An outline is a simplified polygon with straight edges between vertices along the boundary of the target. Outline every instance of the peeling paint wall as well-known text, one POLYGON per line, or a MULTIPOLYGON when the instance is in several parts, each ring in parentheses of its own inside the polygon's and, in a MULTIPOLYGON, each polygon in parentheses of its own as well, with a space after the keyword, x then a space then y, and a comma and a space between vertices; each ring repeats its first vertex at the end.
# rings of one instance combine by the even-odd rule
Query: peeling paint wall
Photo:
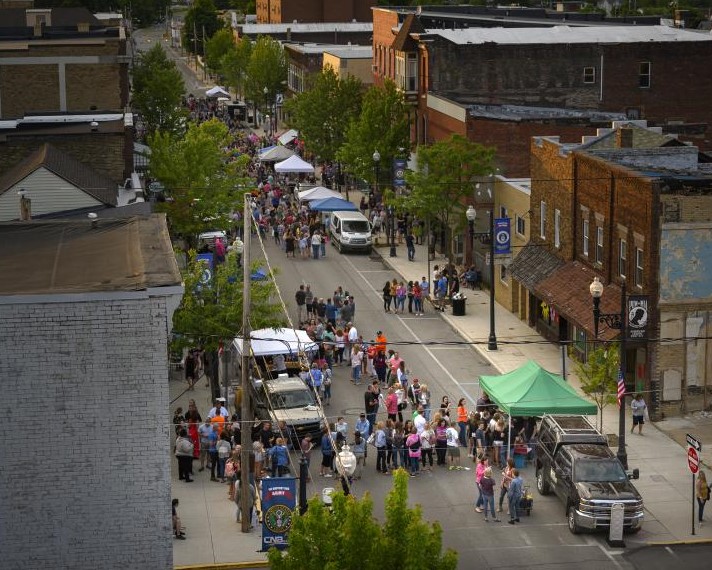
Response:
POLYGON ((705 301, 712 300, 712 222, 697 223, 663 224, 661 239, 660 272, 660 303, 668 302, 701 300, 705 301))

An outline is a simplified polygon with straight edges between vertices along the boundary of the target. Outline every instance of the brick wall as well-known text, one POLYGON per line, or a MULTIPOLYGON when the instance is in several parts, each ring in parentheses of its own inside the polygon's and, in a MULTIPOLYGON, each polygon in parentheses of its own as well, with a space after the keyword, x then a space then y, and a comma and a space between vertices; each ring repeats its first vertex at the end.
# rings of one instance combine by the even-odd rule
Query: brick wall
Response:
POLYGON ((161 298, 82 302, 0 305, 0 349, 2 357, 3 399, 0 484, 0 550, 3 554, 2 568, 60 568, 87 569, 124 567, 151 570, 172 568, 168 395, 166 345, 166 302, 161 298))
POLYGON ((83 65, 67 65, 65 70, 66 80, 67 112, 84 112, 92 109, 101 110, 121 110, 125 107, 122 98, 122 87, 121 83, 122 65, 117 64, 83 65))

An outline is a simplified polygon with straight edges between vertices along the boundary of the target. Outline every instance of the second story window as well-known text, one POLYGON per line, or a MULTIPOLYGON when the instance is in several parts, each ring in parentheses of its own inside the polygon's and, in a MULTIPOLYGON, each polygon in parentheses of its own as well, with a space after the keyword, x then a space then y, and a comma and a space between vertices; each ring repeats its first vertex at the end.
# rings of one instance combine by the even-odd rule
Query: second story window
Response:
POLYGON ((626 271, 627 249, 627 243, 625 239, 619 239, 619 275, 624 278, 626 277, 626 271))
POLYGON ((636 261, 635 282, 635 286, 642 288, 643 286, 643 269, 644 263, 643 254, 643 250, 639 248, 636 248, 636 261))
POLYGON ((417 91, 417 58, 416 54, 408 53, 401 53, 397 52, 395 58, 395 82, 399 89, 405 92, 413 92, 417 91))
POLYGON ((583 240, 582 247, 583 251, 583 255, 588 257, 589 253, 589 220, 583 220, 583 226, 582 230, 583 240))
POLYGON ((556 209, 555 212, 555 216, 554 221, 555 225, 554 232, 554 244, 557 249, 561 246, 560 226, 561 218, 561 214, 560 210, 556 209))
POLYGON ((546 240, 546 221, 547 207, 546 203, 542 201, 540 204, 540 236, 542 240, 546 240))
POLYGON ((516 222, 516 233, 520 236, 524 237, 525 236, 526 226, 526 222, 524 218, 518 215, 516 215, 515 224, 516 222))
POLYGON ((589 84, 595 83, 595 67, 584 67, 583 76, 583 81, 584 83, 589 84))
POLYGON ((603 259, 604 249, 603 250, 604 242, 604 232, 603 227, 599 226, 596 229, 596 263, 601 264, 603 263, 603 259))
POLYGON ((647 88, 651 87, 651 62, 640 62, 639 67, 639 87, 643 88, 647 88))

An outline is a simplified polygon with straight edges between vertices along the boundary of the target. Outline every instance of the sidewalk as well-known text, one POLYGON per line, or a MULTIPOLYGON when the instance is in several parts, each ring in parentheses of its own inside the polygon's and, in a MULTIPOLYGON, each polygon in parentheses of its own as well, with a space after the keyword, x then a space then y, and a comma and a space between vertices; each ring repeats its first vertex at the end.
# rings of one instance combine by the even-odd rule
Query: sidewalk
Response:
MULTIPOLYGON (((646 518, 643 529, 635 538, 636 542, 682 541, 694 538, 712 539, 712 529, 709 525, 696 530, 696 537, 691 537, 692 478, 687 466, 687 456, 684 444, 685 430, 689 428, 703 443, 702 460, 707 471, 712 464, 712 418, 693 419, 682 417, 646 425, 642 436, 626 434, 629 467, 640 469, 640 479, 633 482, 645 500, 646 518)), ((489 291, 464 289, 467 300, 465 316, 453 316, 449 308, 441 315, 462 337, 476 343, 475 347, 497 372, 506 373, 520 366, 529 360, 534 360, 551 372, 562 374, 562 350, 557 345, 542 343, 521 343, 516 341, 539 340, 543 338, 514 314, 499 305, 495 306, 496 329, 498 344, 498 351, 487 351, 487 340, 489 333, 489 291)), ((418 279, 428 274, 426 246, 416 246, 415 261, 408 261, 405 245, 398 245, 396 257, 390 257, 388 248, 380 245, 376 250, 386 264, 406 280, 418 279)), ((610 404, 603 411, 603 432, 618 434, 618 407, 610 404)), ((566 380, 581 393, 579 381, 573 371, 573 363, 566 357, 566 380)), ((444 256, 436 256, 429 267, 444 263, 444 256)), ((631 415, 627 414, 627 431, 630 427, 631 415)))

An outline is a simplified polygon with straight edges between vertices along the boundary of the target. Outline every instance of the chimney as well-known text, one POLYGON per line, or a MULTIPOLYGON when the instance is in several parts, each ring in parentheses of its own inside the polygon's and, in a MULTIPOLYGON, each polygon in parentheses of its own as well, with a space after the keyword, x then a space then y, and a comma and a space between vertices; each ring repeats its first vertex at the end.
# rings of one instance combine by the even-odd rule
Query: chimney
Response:
POLYGON ((620 127, 616 132, 616 148, 632 148, 633 144, 633 129, 629 127, 620 127))

